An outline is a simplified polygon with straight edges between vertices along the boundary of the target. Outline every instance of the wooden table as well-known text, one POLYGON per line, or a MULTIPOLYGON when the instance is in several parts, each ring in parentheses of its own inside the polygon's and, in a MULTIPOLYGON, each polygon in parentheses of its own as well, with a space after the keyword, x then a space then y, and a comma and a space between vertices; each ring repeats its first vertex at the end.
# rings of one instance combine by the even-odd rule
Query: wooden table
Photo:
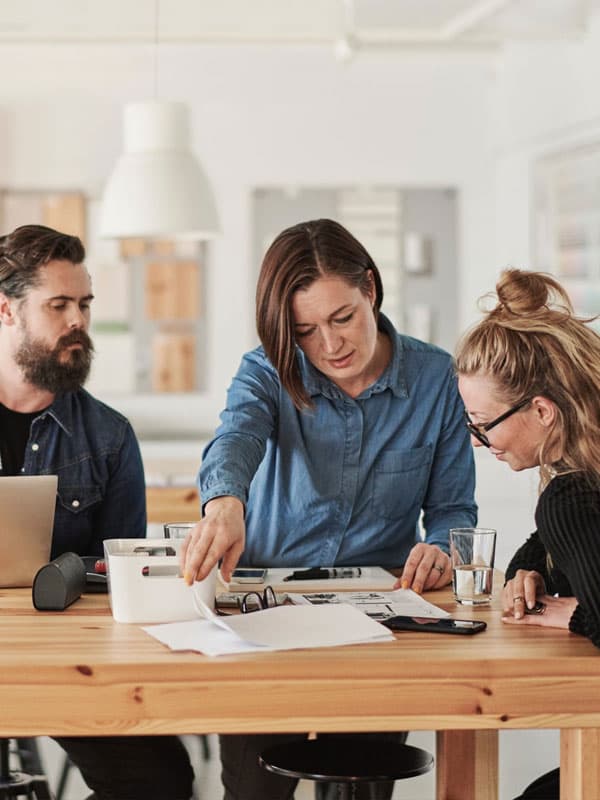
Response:
POLYGON ((506 626, 500 622, 497 598, 493 607, 473 611, 456 607, 448 590, 428 595, 428 599, 460 616, 486 619, 489 627, 483 634, 467 637, 402 632, 393 643, 210 658, 194 653, 173 653, 142 631, 139 626, 114 623, 103 595, 84 596, 63 613, 37 612, 32 607, 30 590, 0 590, 0 736, 133 734, 237 732, 437 730, 437 800, 497 800, 497 731, 514 728, 561 728, 562 797, 572 800, 596 800, 600 781, 600 653, 588 640, 564 631, 506 626))

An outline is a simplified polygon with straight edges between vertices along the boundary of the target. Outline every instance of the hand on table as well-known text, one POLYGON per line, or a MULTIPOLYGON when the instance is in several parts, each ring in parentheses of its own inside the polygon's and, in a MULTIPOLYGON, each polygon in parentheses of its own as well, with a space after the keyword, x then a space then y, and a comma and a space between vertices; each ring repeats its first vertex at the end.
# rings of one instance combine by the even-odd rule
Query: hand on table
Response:
POLYGON ((227 583, 231 578, 231 572, 235 567, 244 549, 245 539, 244 507, 240 500, 234 497, 216 497, 205 505, 205 517, 191 530, 183 545, 180 559, 185 581, 190 585, 196 580, 202 580, 207 576, 218 561, 222 558, 221 573, 227 583))
POLYGON ((538 595, 546 595, 546 588, 544 580, 541 574, 533 570, 517 570, 513 578, 507 582, 502 591, 502 605, 504 616, 510 615, 515 620, 521 620, 525 615, 525 608, 532 609, 535 605, 538 595))
POLYGON ((570 620, 573 613, 578 604, 577 598, 571 597, 555 597, 551 595, 538 596, 538 600, 544 604, 543 610, 539 613, 524 614, 518 618, 510 612, 505 612, 501 620, 507 624, 526 625, 533 625, 551 627, 564 629, 568 629, 570 620))
POLYGON ((556 597, 546 594, 545 583, 542 576, 536 571, 518 570, 513 578, 507 582, 502 591, 503 622, 510 624, 522 624, 552 627, 568 629, 570 619, 578 603, 577 599, 572 597, 556 597), (533 610, 538 600, 543 604, 541 612, 526 613, 526 609, 533 610))
POLYGON ((394 585, 393 589, 404 588, 410 588, 418 593, 429 590, 442 588, 448 584, 452 578, 451 562, 449 556, 436 545, 431 545, 424 543, 418 543, 411 550, 404 566, 402 574, 394 585))

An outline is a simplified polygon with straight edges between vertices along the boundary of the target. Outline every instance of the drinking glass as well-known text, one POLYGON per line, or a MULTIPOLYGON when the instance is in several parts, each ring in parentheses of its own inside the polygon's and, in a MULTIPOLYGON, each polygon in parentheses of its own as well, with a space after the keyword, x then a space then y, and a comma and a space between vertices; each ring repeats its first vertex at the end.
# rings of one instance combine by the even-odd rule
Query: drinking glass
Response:
POLYGON ((488 528, 455 528, 450 530, 450 544, 454 594, 457 602, 467 605, 476 605, 490 602, 492 594, 496 536, 496 531, 488 528))
POLYGON ((165 523, 163 527, 164 529, 164 537, 174 539, 185 539, 190 531, 197 523, 193 522, 178 522, 174 523, 165 523))

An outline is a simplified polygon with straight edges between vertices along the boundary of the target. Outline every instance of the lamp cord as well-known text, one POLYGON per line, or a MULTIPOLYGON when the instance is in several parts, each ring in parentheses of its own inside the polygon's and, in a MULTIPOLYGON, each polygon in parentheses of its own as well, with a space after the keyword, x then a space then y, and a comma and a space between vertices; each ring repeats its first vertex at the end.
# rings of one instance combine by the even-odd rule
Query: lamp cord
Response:
POLYGON ((160 5, 160 0, 155 0, 154 5, 154 48, 153 71, 153 98, 156 102, 158 98, 158 62, 159 54, 158 50, 159 46, 159 27, 160 5))

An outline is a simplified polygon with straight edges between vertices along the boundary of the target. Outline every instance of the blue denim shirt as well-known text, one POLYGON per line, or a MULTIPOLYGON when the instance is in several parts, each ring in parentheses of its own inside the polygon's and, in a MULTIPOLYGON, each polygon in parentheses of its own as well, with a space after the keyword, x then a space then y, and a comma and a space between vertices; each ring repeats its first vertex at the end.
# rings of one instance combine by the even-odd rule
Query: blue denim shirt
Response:
POLYGON ((69 550, 82 555, 103 556, 103 540, 110 538, 140 538, 146 535, 145 483, 140 451, 134 432, 126 418, 82 390, 61 395, 32 422, 23 465, 23 474, 58 474, 58 485, 51 558, 69 550))
POLYGON ((414 543, 420 540, 419 521, 422 510, 426 541, 448 551, 448 529, 476 524, 477 509, 474 499, 474 461, 450 356, 441 349, 397 333, 389 321, 380 314, 380 327, 389 335, 393 345, 392 360, 379 379, 354 400, 312 366, 299 348, 297 353, 303 380, 315 407, 298 412, 261 347, 245 355, 228 392, 226 409, 221 413, 221 425, 205 450, 198 480, 203 504, 216 496, 234 495, 246 505, 247 545, 240 563, 270 566, 364 565, 401 566, 414 543))

